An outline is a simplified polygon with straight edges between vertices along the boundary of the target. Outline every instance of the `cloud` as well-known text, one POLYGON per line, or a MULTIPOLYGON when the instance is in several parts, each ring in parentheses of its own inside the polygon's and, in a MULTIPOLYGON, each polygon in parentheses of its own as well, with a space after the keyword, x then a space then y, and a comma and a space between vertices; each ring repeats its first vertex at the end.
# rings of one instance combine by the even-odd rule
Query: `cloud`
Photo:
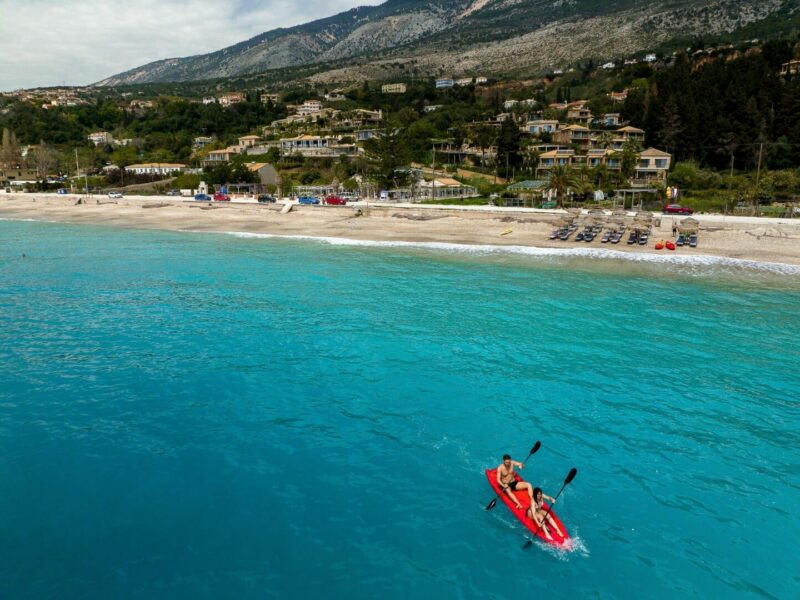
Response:
POLYGON ((379 0, 199 0, 35 0, 0 0, 0 91, 25 87, 88 84, 120 72, 160 59, 206 53, 240 42, 268 30, 300 24, 335 14, 359 5, 380 4, 379 0))

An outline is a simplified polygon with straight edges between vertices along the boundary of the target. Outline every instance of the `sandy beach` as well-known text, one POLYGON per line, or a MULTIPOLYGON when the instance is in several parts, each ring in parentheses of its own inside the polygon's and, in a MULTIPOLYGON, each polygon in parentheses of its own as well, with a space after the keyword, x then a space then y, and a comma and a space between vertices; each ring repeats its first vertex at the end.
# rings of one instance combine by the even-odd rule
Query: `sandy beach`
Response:
MULTIPOLYGON (((672 223, 683 218, 665 215, 653 232, 648 245, 602 244, 599 239, 589 243, 547 239, 555 223, 563 214, 558 211, 485 207, 436 207, 416 205, 364 205, 340 207, 294 206, 290 213, 281 214, 282 204, 259 205, 252 203, 204 203, 167 198, 127 198, 112 200, 105 197, 93 197, 76 205, 80 196, 61 196, 53 194, 0 194, 0 218, 36 220, 177 231, 222 232, 337 238, 368 241, 445 243, 458 244, 573 249, 578 248, 611 249, 622 252, 665 254, 667 250, 654 250, 655 241, 671 238, 672 223)), ((694 215, 700 224, 698 249, 683 247, 668 254, 715 256, 764 262, 800 265, 800 220, 708 215, 694 215)))

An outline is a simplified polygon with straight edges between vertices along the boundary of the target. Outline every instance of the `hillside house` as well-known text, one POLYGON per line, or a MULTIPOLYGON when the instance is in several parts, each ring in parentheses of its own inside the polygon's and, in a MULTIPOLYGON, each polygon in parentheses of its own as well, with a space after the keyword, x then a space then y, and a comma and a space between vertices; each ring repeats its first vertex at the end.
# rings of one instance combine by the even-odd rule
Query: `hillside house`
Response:
POLYGON ((194 138, 192 146, 193 151, 201 150, 215 141, 215 138, 208 136, 200 136, 194 138))
POLYGON ((564 167, 574 167, 577 163, 576 151, 570 149, 562 148, 542 153, 539 158, 539 162, 538 169, 547 171, 559 166, 564 167))
POLYGON ((586 160, 586 165, 593 168, 603 165, 608 169, 617 171, 621 169, 621 159, 620 154, 610 149, 591 149, 587 151, 586 160))
POLYGON ((622 142, 622 144, 615 143, 615 148, 621 149, 623 144, 630 141, 642 144, 645 140, 646 131, 632 126, 625 126, 614 131, 616 137, 615 142, 622 142))
POLYGON ((100 131, 102 132, 95 132, 88 135, 87 139, 94 144, 95 147, 99 146, 110 145, 113 141, 113 136, 108 132, 100 131))
POLYGON ((232 158, 240 153, 240 148, 237 146, 231 146, 220 150, 214 150, 208 153, 207 157, 201 161, 201 166, 206 167, 213 167, 228 163, 232 158))
POLYGON ((613 92, 613 91, 608 94, 609 98, 615 103, 624 103, 627 98, 628 94, 628 90, 626 89, 620 92, 613 92))
POLYGON ((553 136, 553 141, 560 144, 567 145, 577 145, 580 149, 585 150, 589 147, 591 140, 591 131, 585 126, 576 124, 572 124, 559 129, 553 136))
POLYGON ((450 88, 454 87, 455 83, 453 79, 447 78, 441 78, 436 80, 435 85, 436 89, 443 89, 450 88))
POLYGON ((800 75, 800 59, 792 60, 786 63, 782 64, 780 75, 786 77, 800 75))
POLYGON ((404 83, 391 83, 382 85, 381 89, 382 93, 387 94, 402 94, 406 93, 407 89, 407 85, 404 83))
POLYGON ((586 105, 580 105, 576 106, 571 106, 567 109, 567 113, 566 117, 568 121, 581 123, 587 125, 591 124, 593 117, 591 110, 586 105))
POLYGON ((672 156, 668 153, 654 148, 648 148, 640 153, 634 175, 632 179, 632 185, 639 186, 663 185, 666 183, 667 175, 671 165, 672 156))
POLYGON ((228 93, 221 95, 218 99, 218 103, 224 108, 228 108, 237 104, 244 102, 246 99, 245 93, 235 92, 232 93, 228 93))
POLYGON ((317 100, 306 100, 302 105, 297 108, 297 114, 300 116, 308 116, 316 114, 322 111, 323 107, 321 101, 317 100))
POLYGON ((544 133, 553 134, 559 130, 561 124, 556 120, 536 119, 527 122, 525 129, 530 134, 539 136, 544 133))
POLYGON ((278 104, 279 100, 279 94, 273 93, 265 93, 260 93, 260 102, 267 105, 270 101, 274 104, 278 104))
POLYGON ((240 153, 246 149, 257 145, 261 138, 256 135, 246 135, 238 138, 238 146, 240 149, 240 153))
POLYGON ((277 171, 272 164, 264 163, 248 163, 244 165, 248 170, 254 173, 258 176, 260 184, 264 186, 269 185, 279 186, 281 183, 281 179, 277 171))
POLYGON ((318 158, 337 157, 343 155, 352 156, 356 155, 358 151, 357 147, 354 143, 342 144, 339 138, 331 136, 307 135, 303 135, 292 138, 280 139, 281 154, 285 156, 296 154, 311 158, 318 158))

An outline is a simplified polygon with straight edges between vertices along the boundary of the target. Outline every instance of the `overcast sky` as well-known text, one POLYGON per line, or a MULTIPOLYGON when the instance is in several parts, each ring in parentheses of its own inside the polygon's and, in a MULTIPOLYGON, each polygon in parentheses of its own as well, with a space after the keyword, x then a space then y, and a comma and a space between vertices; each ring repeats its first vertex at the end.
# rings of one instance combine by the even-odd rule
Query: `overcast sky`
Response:
POLYGON ((41 86, 84 85, 159 59, 186 56, 214 51, 275 28, 301 24, 358 6, 380 4, 382 0, 0 0, 0 91, 41 86))

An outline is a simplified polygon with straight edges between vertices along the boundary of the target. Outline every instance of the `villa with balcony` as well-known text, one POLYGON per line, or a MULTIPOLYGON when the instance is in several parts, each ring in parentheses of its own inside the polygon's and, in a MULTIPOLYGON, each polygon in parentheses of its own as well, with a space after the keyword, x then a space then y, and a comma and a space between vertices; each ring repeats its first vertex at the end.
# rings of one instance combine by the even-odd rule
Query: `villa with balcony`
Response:
POLYGON ((635 187, 648 187, 654 185, 662 185, 666 183, 667 175, 671 165, 672 155, 666 152, 653 148, 648 148, 640 153, 635 171, 631 181, 635 187))

